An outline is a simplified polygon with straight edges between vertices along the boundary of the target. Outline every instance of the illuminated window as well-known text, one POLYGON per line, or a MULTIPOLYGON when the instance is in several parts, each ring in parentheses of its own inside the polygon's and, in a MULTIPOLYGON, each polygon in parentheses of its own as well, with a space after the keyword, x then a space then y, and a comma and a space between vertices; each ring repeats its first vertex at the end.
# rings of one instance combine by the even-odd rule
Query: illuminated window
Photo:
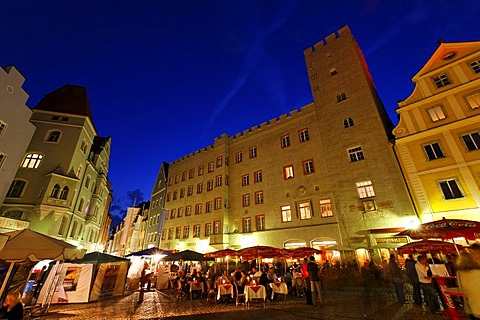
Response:
POLYGON ((85 140, 83 140, 80 148, 82 153, 85 154, 87 153, 87 144, 85 140))
POLYGON ((28 153, 30 154, 26 154, 25 158, 22 163, 21 167, 26 168, 34 168, 34 169, 38 168, 43 158, 43 155, 36 153, 28 153))
POLYGON ((241 163, 243 159, 243 157, 242 152, 237 152, 236 155, 236 163, 241 163))
POLYGON ((438 142, 434 142, 436 143, 427 144, 423 146, 424 149, 429 160, 433 160, 437 159, 442 158, 445 156, 438 142))
POLYGON ((220 157, 217 157, 216 164, 217 168, 222 166, 223 162, 222 156, 218 156, 220 157))
POLYGON ((445 114, 442 108, 442 106, 436 106, 427 110, 431 118, 431 120, 435 122, 446 118, 445 114))
POLYGON ((304 173, 305 175, 314 173, 314 167, 313 160, 305 160, 304 162, 303 160, 303 165, 304 173))
POLYGON ((208 171, 209 173, 214 171, 214 162, 210 162, 209 164, 208 162, 208 171))
POLYGON ((357 182, 356 185, 358 194, 361 199, 366 198, 373 197, 376 195, 375 194, 372 183, 371 181, 364 181, 362 182, 357 182))
POLYGON ((480 73, 480 60, 475 60, 477 61, 470 62, 470 66, 474 72, 475 73, 480 73))
POLYGON ((244 234, 246 232, 251 232, 251 218, 249 217, 245 218, 242 219, 243 230, 244 234))
POLYGON ((215 210, 218 210, 222 208, 222 199, 220 196, 219 198, 215 198, 214 200, 215 210))
POLYGON ((309 134, 308 129, 304 129, 299 131, 299 139, 301 143, 308 141, 309 141, 309 134))
POLYGON ((212 225, 211 223, 207 223, 206 225, 205 223, 205 236, 207 236, 207 237, 211 235, 212 233, 212 225))
POLYGON ((202 204, 196 204, 195 209, 195 214, 197 215, 202 213, 202 204))
POLYGON ((208 201, 207 203, 206 201, 206 207, 205 212, 208 213, 212 212, 213 210, 213 203, 212 201, 208 201))
POLYGON ((193 233, 193 237, 200 237, 201 228, 200 225, 194 225, 193 233))
POLYGON ((350 162, 357 162, 365 159, 364 156, 363 152, 362 147, 355 147, 357 148, 348 149, 349 159, 350 157, 350 162))
POLYGON ((284 148, 288 147, 292 144, 290 144, 290 140, 289 135, 286 135, 281 137, 281 147, 284 148))
POLYGON ((441 74, 439 75, 432 78, 432 79, 434 83, 437 88, 441 88, 447 85, 451 84, 451 82, 447 75, 445 74, 441 74))
POLYGON ((242 186, 246 186, 249 185, 249 175, 247 174, 245 175, 243 175, 242 178, 242 186))
POLYGON ((191 186, 188 186, 187 192, 187 196, 192 196, 193 194, 193 187, 194 189, 193 185, 189 185, 191 186))
POLYGON ((198 175, 201 176, 204 174, 204 166, 202 165, 198 167, 198 175))
POLYGON ((195 169, 190 169, 189 172, 189 179, 195 178, 194 177, 195 173, 195 169))
POLYGON ((222 221, 214 221, 213 224, 213 234, 220 234, 222 233, 221 222, 222 221))
POLYGON ((354 122, 352 118, 347 118, 349 119, 344 119, 343 124, 344 122, 344 128, 348 128, 354 126, 354 122))
POLYGON ((207 191, 211 191, 213 190, 213 186, 214 186, 213 180, 208 180, 207 183, 207 191))
POLYGON ((203 191, 203 183, 198 183, 197 186, 197 194, 201 194, 203 191))
POLYGON ((181 188, 180 191, 180 198, 184 198, 185 196, 185 188, 181 188))
POLYGON ((173 219, 176 217, 176 209, 171 209, 170 212, 170 218, 173 219))
POLYGON ((255 172, 254 173, 254 182, 257 183, 262 182, 262 171, 260 170, 255 172))
POLYGON ((218 187, 222 186, 222 175, 220 175, 216 177, 216 187, 218 187))
POLYGON ((480 148, 480 135, 478 131, 476 132, 471 133, 464 135, 462 135, 462 138, 466 146, 469 151, 479 150, 480 148))
POLYGON ((186 206, 185 209, 185 216, 191 216, 192 208, 190 205, 188 206, 186 206))
POLYGON ((181 208, 178 208, 177 213, 177 217, 182 217, 184 212, 184 208, 183 207, 179 207, 181 208))
MULTIPOLYGON (((168 238, 169 240, 173 239, 174 234, 174 230, 173 228, 169 228, 168 234, 168 238)), ((180 233, 179 231, 178 238, 176 237, 178 240, 180 237, 180 233)))
POLYGON ((264 202, 263 191, 259 191, 255 192, 255 204, 262 204, 264 202))
POLYGON ((184 229, 183 237, 184 239, 189 238, 189 232, 190 228, 189 226, 185 226, 184 229))
POLYGON ((170 176, 168 185, 172 185, 173 183, 173 177, 171 177, 170 176))
POLYGON ((476 93, 471 95, 470 95, 466 97, 467 102, 469 105, 471 109, 475 109, 480 108, 480 93, 476 93))
POLYGON ((288 222, 292 221, 291 208, 288 204, 287 206, 282 206, 281 208, 282 222, 288 222))
POLYGON ((459 198, 463 198, 464 196, 460 189, 456 180, 457 179, 447 179, 445 180, 439 181, 439 184, 444 197, 447 200, 459 198))
POLYGON ((284 175, 284 179, 289 179, 294 177, 294 174, 293 165, 288 165, 283 168, 284 175))
POLYGON ((248 194, 246 194, 242 196, 242 201, 243 207, 251 206, 250 205, 250 195, 248 194))
POLYGON ((310 202, 302 202, 298 203, 298 210, 300 215, 300 219, 304 220, 307 219, 311 219, 311 207, 310 202))
POLYGON ((7 193, 6 197, 16 198, 20 198, 22 194, 26 184, 26 182, 21 180, 14 180, 10 186, 10 187, 7 193))
POLYGON ((339 93, 341 94, 337 95, 337 103, 339 103, 347 99, 346 94, 344 93, 339 93))
POLYGON ((321 217, 323 218, 326 217, 332 217, 333 215, 333 213, 330 199, 321 199, 320 201, 319 199, 321 217))
POLYGON ((252 158, 256 158, 257 156, 257 148, 255 147, 251 147, 249 150, 249 157, 252 158))
POLYGON ((264 231, 265 229, 265 215, 257 215, 256 218, 256 230, 259 231, 264 231))
POLYGON ((175 232, 175 237, 176 239, 180 239, 181 237, 181 227, 176 227, 175 232))

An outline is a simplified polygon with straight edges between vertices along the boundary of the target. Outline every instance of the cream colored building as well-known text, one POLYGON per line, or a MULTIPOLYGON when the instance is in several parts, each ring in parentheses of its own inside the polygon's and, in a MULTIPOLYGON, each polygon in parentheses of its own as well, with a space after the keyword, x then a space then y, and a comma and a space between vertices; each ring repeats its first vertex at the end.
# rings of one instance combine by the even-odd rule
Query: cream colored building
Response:
POLYGON ((479 220, 480 216, 480 98, 480 42, 461 42, 459 43, 441 43, 431 57, 412 79, 415 87, 410 96, 398 104, 399 123, 393 132, 396 137, 396 148, 402 167, 415 200, 422 222, 448 218, 479 220))
POLYGON ((390 239, 399 231, 418 220, 416 216, 393 151, 391 132, 393 126, 379 98, 362 53, 347 26, 304 52, 313 98, 313 103, 232 136, 224 134, 211 145, 169 163, 166 185, 165 206, 169 213, 163 227, 161 247, 165 249, 188 249, 206 252, 228 247, 236 249, 256 245, 268 245, 279 247, 311 246, 321 248, 336 244, 357 248, 357 258, 361 260, 367 256, 365 249, 390 239))
POLYGON ((29 228, 47 235, 84 247, 89 251, 95 250, 110 192, 107 175, 109 166, 111 138, 98 136, 93 123, 86 88, 77 86, 67 85, 46 95, 32 110, 31 122, 36 126, 36 131, 32 138, 0 210, 2 217, 14 218, 19 221, 29 221, 29 228))

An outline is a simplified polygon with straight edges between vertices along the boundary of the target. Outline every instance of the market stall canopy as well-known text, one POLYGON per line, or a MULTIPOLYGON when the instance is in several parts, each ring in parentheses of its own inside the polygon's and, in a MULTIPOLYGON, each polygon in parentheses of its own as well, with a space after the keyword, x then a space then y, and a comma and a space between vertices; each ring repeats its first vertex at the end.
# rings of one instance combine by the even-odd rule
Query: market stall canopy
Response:
POLYGON ((456 219, 444 219, 421 224, 420 226, 403 231, 397 234, 396 236, 408 236, 413 239, 427 239, 431 238, 442 239, 453 239, 462 237, 469 240, 475 240, 480 238, 480 222, 476 221, 456 219))
POLYGON ((423 253, 440 252, 446 254, 452 254, 457 252, 457 249, 462 251, 463 246, 449 242, 442 241, 436 240, 420 240, 422 241, 413 242, 406 244, 402 246, 397 249, 398 253, 402 254, 419 253, 419 254, 423 253))
POLYGON ((213 260, 213 258, 208 258, 204 256, 204 254, 189 250, 185 250, 171 255, 163 258, 163 261, 181 261, 179 260, 188 261, 202 261, 213 260))
POLYGON ((24 229, 3 234, 9 237, 2 249, 0 251, 0 259, 8 261, 22 261, 28 258, 32 261, 39 261, 47 259, 54 260, 72 260, 84 258, 85 253, 85 249, 79 249, 75 246, 65 242, 28 229, 24 229))
POLYGON ((146 249, 136 252, 127 255, 124 257, 140 256, 144 256, 161 255, 168 256, 172 254, 172 252, 170 251, 161 249, 156 247, 151 247, 153 248, 146 249))

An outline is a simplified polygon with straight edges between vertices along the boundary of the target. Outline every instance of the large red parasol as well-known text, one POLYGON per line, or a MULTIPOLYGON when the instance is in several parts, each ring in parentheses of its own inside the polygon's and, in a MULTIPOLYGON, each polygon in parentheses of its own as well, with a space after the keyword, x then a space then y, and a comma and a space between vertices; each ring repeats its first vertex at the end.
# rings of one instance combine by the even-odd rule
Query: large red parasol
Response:
POLYGON ((236 250, 230 249, 222 249, 224 250, 219 250, 214 252, 206 253, 204 256, 207 258, 224 258, 230 256, 237 256, 238 254, 236 250))
POLYGON ((315 254, 321 254, 322 252, 323 251, 314 248, 308 247, 301 247, 291 250, 284 250, 286 251, 284 255, 287 257, 296 258, 301 258, 311 256, 315 254))
POLYGON ((401 254, 419 253, 440 252, 446 254, 452 254, 458 252, 456 247, 460 250, 464 248, 460 245, 449 242, 434 240, 420 240, 422 241, 413 242, 406 244, 402 246, 398 247, 397 251, 401 254))
POLYGON ((242 257, 245 258, 249 257, 254 258, 260 257, 263 258, 272 258, 276 257, 281 256, 284 254, 284 250, 282 249, 277 248, 269 246, 255 246, 253 247, 249 247, 238 250, 237 251, 237 255, 242 257))
POLYGON ((480 237, 480 222, 476 221, 456 219, 444 219, 422 224, 419 227, 406 230, 397 234, 397 236, 404 236, 406 235, 413 239, 427 239, 431 238, 444 239, 452 239, 462 237, 469 240, 475 240, 480 237))

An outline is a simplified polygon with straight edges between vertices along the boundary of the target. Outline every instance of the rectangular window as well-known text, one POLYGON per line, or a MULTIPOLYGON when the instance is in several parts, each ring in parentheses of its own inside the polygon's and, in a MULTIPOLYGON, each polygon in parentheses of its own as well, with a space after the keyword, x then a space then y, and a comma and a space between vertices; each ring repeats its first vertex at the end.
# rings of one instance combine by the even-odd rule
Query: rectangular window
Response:
POLYGON ((249 185, 249 175, 247 174, 245 175, 243 175, 242 178, 242 186, 246 186, 249 185))
POLYGON ((184 239, 189 238, 189 230, 190 230, 189 226, 185 226, 184 229, 183 237, 184 239))
POLYGON ((205 212, 208 213, 212 212, 213 210, 213 203, 212 201, 208 201, 207 203, 206 201, 206 208, 205 212))
POLYGON ((184 198, 185 196, 185 188, 181 188, 180 191, 180 198, 184 198))
POLYGON ((217 157, 216 164, 217 168, 222 166, 223 162, 222 156, 218 156, 220 157, 217 157))
POLYGON ((288 165, 283 168, 284 176, 285 181, 287 179, 294 178, 294 174, 293 165, 288 165))
POLYGON ((222 198, 220 196, 219 198, 215 198, 214 200, 215 210, 217 210, 221 209, 222 198))
POLYGON ((207 191, 211 191, 213 190, 213 186, 214 186, 213 180, 208 180, 207 183, 207 191))
POLYGON ((171 193, 169 193, 171 192, 167 193, 166 197, 166 201, 169 202, 171 198, 171 193))
POLYGON ((204 166, 202 165, 198 167, 198 176, 202 176, 204 173, 204 166))
POLYGON ((194 177, 195 173, 195 169, 190 169, 189 172, 189 179, 195 178, 194 177))
POLYGON ((198 183, 197 186, 197 194, 201 194, 203 191, 203 183, 198 183))
POLYGON ((205 223, 205 236, 207 237, 211 235, 212 233, 212 225, 211 223, 207 223, 206 225, 205 223))
POLYGON ((181 237, 181 227, 176 227, 175 238, 176 239, 180 239, 181 237))
POLYGON ((200 225, 194 225, 193 235, 194 239, 196 236, 197 238, 201 236, 200 235, 201 230, 200 225))
POLYGON ((313 160, 305 160, 304 162, 303 160, 303 164, 304 174, 306 175, 314 173, 314 167, 313 160))
POLYGON ((183 171, 185 172, 182 172, 182 181, 186 181, 187 177, 187 171, 183 171))
POLYGON ((321 199, 320 201, 319 199, 320 210, 321 216, 322 218, 329 217, 333 217, 333 213, 330 199, 321 199))
POLYGON ((262 171, 260 170, 255 172, 254 173, 254 182, 257 183, 262 182, 262 171))
POLYGON ((282 222, 288 222, 292 221, 291 209, 290 205, 286 205, 288 206, 282 206, 281 209, 282 222))
POLYGON ((187 196, 192 196, 193 194, 193 185, 189 185, 191 186, 188 186, 187 192, 187 196))
POLYGON ((475 60, 477 61, 470 62, 470 67, 472 68, 473 72, 477 74, 480 73, 480 60, 475 60))
POLYGON ((192 209, 191 205, 187 206, 185 208, 185 216, 191 216, 192 209))
POLYGON ((242 152, 237 152, 236 155, 236 163, 241 163, 243 159, 243 157, 242 152))
POLYGON ((1 169, 7 157, 8 156, 4 153, 0 151, 0 169, 1 169))
POLYGON ((480 93, 476 93, 471 95, 470 95, 466 97, 467 102, 469 105, 471 109, 475 109, 480 108, 480 93))
POLYGON ((176 191, 173 191, 173 198, 171 199, 176 200, 178 197, 178 190, 174 190, 176 191))
POLYGON ((256 158, 257 156, 257 148, 255 147, 251 147, 249 150, 249 157, 252 158, 256 158))
POLYGON ((179 183, 180 181, 180 176, 178 173, 175 177, 175 183, 179 183))
POLYGON ((308 129, 304 129, 299 131, 299 141, 302 143, 308 141, 309 141, 309 134, 308 129))
POLYGON ((169 240, 173 239, 174 233, 174 229, 172 228, 170 228, 168 232, 168 238, 169 240))
POLYGON ((363 160, 364 160, 364 156, 363 152, 362 147, 357 147, 355 148, 349 149, 348 152, 350 160, 350 162, 357 162, 363 160))
POLYGON ((264 231, 265 229, 265 215, 257 215, 256 218, 256 230, 259 231, 264 231))
POLYGON ((173 177, 170 177, 169 180, 168 185, 170 185, 168 186, 173 185, 173 177))
POLYGON ((362 182, 357 182, 356 185, 358 194, 361 199, 366 198, 373 197, 376 195, 375 194, 372 183, 371 181, 364 181, 362 182))
POLYGON ((181 208, 178 208, 177 213, 178 211, 177 217, 182 217, 184 212, 184 208, 183 207, 179 207, 181 208))
POLYGON ((5 197, 20 198, 27 182, 20 180, 14 180, 10 186, 10 187, 5 197))
MULTIPOLYGON (((471 133, 464 135, 462 135, 462 138, 466 146, 469 151, 479 150, 480 148, 480 135, 478 131, 477 132, 471 133)), ((1 166, 1 161, 0 163, 0 168, 1 166)))
POLYGON ((311 207, 310 202, 302 202, 298 203, 298 210, 300 215, 300 219, 304 220, 307 219, 311 219, 312 215, 311 214, 311 207))
POLYGON ((446 118, 446 117, 442 108, 442 106, 436 106, 427 110, 431 118, 431 120, 435 122, 446 118))
POLYGON ((289 135, 286 135, 281 137, 281 147, 284 148, 285 148, 290 146, 290 140, 289 135))
POLYGON ((221 222, 222 221, 214 221, 213 224, 213 234, 220 234, 222 233, 221 222))
POLYGON ((163 229, 162 232, 161 240, 166 240, 167 230, 165 229, 163 229))
POLYGON ((255 193, 255 204, 260 204, 264 203, 264 200, 263 191, 258 191, 256 192, 255 193))
POLYGON ((423 146, 429 160, 433 160, 444 157, 444 154, 439 144, 440 143, 435 142, 435 143, 428 144, 423 146))
POLYGON ((210 162, 209 164, 208 162, 208 171, 209 173, 214 171, 214 162, 210 162))
POLYGON ((197 215, 202 213, 202 204, 196 204, 195 209, 195 214, 197 215))
POLYGON ((337 103, 341 102, 347 99, 346 94, 344 93, 339 93, 341 94, 337 95, 337 103))
POLYGON ((4 133, 5 133, 7 128, 7 124, 5 122, 1 121, 0 122, 0 137, 2 137, 4 133))
POLYGON ((222 175, 220 175, 216 177, 216 187, 218 187, 222 186, 222 175))
POLYGON ((244 233, 249 232, 251 232, 251 218, 249 217, 245 218, 242 219, 243 231, 244 233))
POLYGON ((247 207, 250 206, 250 194, 246 194, 242 196, 242 201, 243 207, 247 207))
POLYGON ((432 79, 434 83, 437 88, 441 88, 447 85, 451 84, 451 82, 446 74, 441 74, 439 75, 432 78, 432 79))
POLYGON ((459 198, 463 198, 464 196, 461 191, 455 179, 449 179, 447 180, 439 181, 439 184, 444 197, 447 200, 459 198))
POLYGON ((171 209, 170 212, 170 218, 173 219, 175 218, 176 214, 176 209, 171 209))

